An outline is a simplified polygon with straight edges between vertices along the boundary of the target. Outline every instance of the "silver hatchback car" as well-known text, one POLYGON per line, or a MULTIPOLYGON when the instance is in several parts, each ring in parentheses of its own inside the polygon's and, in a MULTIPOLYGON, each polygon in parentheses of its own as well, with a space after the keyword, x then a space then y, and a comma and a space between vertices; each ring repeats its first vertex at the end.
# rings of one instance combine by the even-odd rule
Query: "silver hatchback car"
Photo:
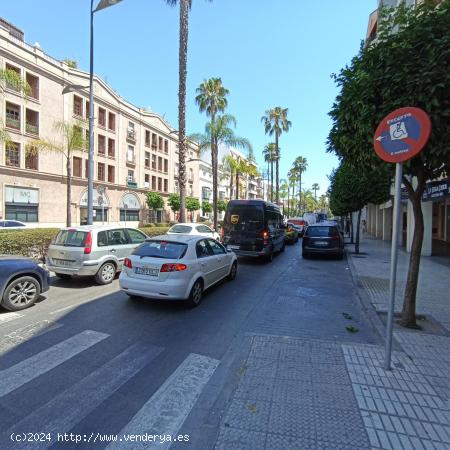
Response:
POLYGON ((66 278, 74 275, 79 276, 94 276, 98 284, 107 284, 112 282, 117 272, 121 270, 124 259, 131 254, 133 250, 147 238, 145 234, 136 229, 117 226, 105 226, 90 225, 86 226, 69 227, 61 229, 56 237, 49 247, 46 259, 47 268, 61 278, 66 278))

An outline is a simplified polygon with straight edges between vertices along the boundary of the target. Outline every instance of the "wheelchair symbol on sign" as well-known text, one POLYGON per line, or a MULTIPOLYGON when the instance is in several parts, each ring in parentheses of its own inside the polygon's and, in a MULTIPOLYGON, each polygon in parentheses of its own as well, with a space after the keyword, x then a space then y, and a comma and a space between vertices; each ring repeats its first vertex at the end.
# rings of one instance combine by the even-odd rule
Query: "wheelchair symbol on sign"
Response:
POLYGON ((408 137, 408 134, 406 128, 405 122, 401 122, 394 124, 390 125, 390 134, 391 140, 397 140, 404 139, 408 137))

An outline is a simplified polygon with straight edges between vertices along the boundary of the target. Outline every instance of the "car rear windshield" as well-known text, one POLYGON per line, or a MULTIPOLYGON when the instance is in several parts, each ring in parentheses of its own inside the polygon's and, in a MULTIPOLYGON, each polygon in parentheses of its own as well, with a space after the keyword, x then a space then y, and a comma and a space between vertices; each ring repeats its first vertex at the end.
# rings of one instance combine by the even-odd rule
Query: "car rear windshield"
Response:
POLYGON ((192 227, 184 225, 175 225, 171 228, 170 228, 169 232, 176 233, 184 234, 189 233, 192 231, 192 227))
POLYGON ((258 231, 264 228, 264 221, 263 210, 261 207, 254 205, 237 205, 229 209, 226 214, 225 222, 232 230, 239 231, 258 231))
POLYGON ((84 247, 86 239, 87 232, 83 231, 71 230, 60 230, 54 242, 55 245, 65 246, 70 247, 84 247))
POLYGON ((145 242, 134 250, 132 254, 136 256, 145 257, 150 257, 168 259, 181 259, 185 255, 187 248, 187 244, 174 242, 170 242, 161 240, 153 240, 145 242))
POLYGON ((335 227, 325 226, 315 226, 311 227, 308 227, 306 234, 308 237, 332 237, 337 235, 338 233, 336 228, 335 227))
POLYGON ((302 220, 290 220, 289 223, 291 223, 295 225, 300 226, 304 225, 305 222, 302 220))

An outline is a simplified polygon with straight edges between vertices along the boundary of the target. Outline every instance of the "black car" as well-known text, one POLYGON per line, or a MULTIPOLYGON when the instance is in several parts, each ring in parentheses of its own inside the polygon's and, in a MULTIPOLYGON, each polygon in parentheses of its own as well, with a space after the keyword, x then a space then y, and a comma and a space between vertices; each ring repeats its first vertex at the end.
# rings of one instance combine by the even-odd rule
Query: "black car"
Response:
POLYGON ((342 233, 336 225, 332 224, 316 223, 318 224, 309 225, 305 232, 302 242, 302 255, 304 259, 314 254, 317 255, 334 255, 341 259, 343 258, 344 252, 344 239, 342 233))
POLYGON ((10 255, 0 255, 0 305, 6 309, 12 311, 16 311, 24 309, 34 304, 41 294, 49 289, 49 273, 44 264, 40 264, 29 258, 10 255))
POLYGON ((222 239, 224 244, 227 248, 232 250, 239 256, 243 256, 261 258, 265 258, 268 262, 272 261, 274 253, 279 252, 283 252, 285 248, 285 227, 280 209, 277 205, 261 200, 233 200, 228 203, 225 215, 222 231, 222 239))

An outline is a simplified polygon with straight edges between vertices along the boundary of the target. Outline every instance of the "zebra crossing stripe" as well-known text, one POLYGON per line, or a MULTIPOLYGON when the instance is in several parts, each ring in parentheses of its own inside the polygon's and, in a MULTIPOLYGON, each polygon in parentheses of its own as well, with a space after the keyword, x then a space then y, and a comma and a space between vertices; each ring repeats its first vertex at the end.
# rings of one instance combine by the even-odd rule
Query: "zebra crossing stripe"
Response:
POLYGON ((78 334, 18 363, 11 367, 0 371, 0 397, 4 396, 52 369, 108 337, 108 334, 98 332, 89 330, 86 330, 78 334))
POLYGON ((0 315, 0 324, 2 323, 6 323, 13 320, 14 320, 24 316, 23 315, 15 312, 9 312, 1 314, 0 315))
MULTIPOLYGON (((142 435, 147 434, 176 435, 194 406, 203 389, 214 373, 220 361, 204 356, 196 354, 189 355, 120 432, 118 437, 129 434, 142 435)), ((151 449, 155 448, 159 450, 169 448, 172 442, 141 442, 133 442, 133 449, 151 449)), ((105 447, 109 450, 123 449, 126 444, 119 440, 105 447)))
MULTIPOLYGON (((4 433, 5 437, 4 442, 7 442, 7 437, 14 432, 20 433, 20 430, 36 429, 45 434, 49 433, 54 434, 68 432, 98 406, 135 375, 147 364, 154 359, 162 352, 163 348, 159 347, 140 344, 134 344, 99 368, 22 420, 4 433)), ((48 449, 54 442, 45 441, 21 443, 20 449, 48 449)))

